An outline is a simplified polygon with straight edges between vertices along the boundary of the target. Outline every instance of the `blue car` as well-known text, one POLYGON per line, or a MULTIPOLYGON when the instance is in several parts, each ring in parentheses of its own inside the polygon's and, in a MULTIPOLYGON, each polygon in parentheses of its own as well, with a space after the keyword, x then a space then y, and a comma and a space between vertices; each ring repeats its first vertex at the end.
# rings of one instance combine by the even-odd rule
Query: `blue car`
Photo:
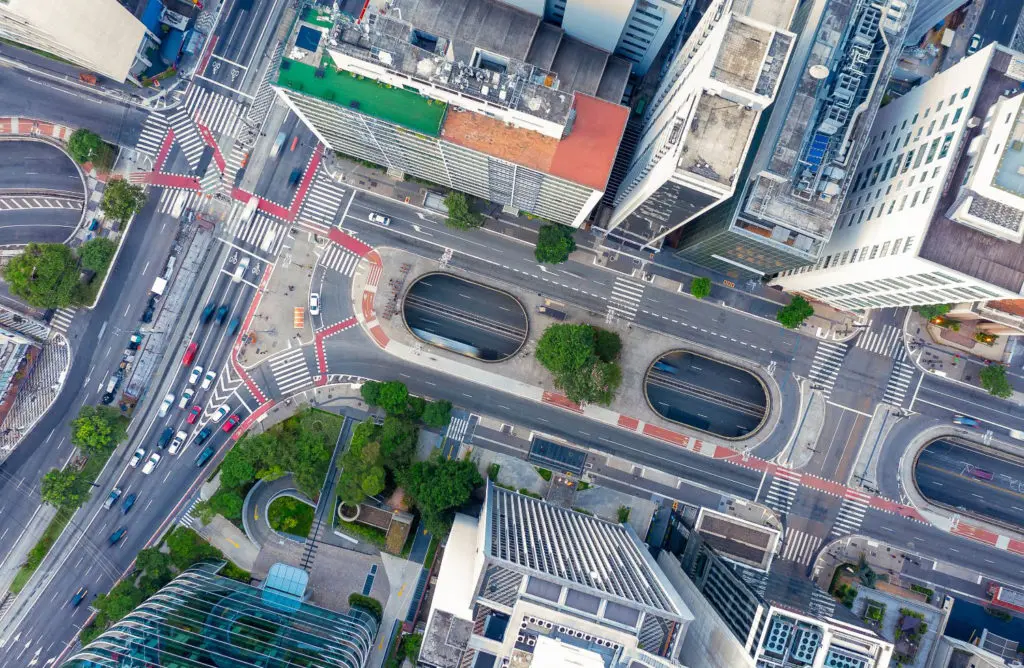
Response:
POLYGON ((123 502, 122 507, 122 513, 127 514, 131 509, 136 501, 137 495, 133 493, 127 496, 123 502))
POLYGON ((112 546, 116 544, 123 538, 127 531, 126 527, 123 527, 116 530, 110 535, 109 540, 110 545, 112 546))

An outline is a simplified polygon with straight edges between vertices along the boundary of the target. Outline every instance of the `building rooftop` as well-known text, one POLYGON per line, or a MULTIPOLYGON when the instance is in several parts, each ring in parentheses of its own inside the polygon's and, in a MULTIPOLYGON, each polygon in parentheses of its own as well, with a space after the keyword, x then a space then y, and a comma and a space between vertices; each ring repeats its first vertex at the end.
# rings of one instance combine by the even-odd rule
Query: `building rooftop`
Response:
POLYGON ((677 163, 677 170, 685 171, 726 186, 732 185, 740 169, 747 150, 752 130, 761 112, 723 98, 705 93, 701 96, 690 124, 690 130, 680 151, 677 163))
POLYGON ((718 52, 711 76, 717 80, 744 90, 753 90, 758 82, 764 59, 773 33, 731 16, 724 41, 718 52))
POLYGON ((769 226, 780 225, 780 230, 769 235, 778 242, 812 252, 829 238, 864 143, 880 103, 889 74, 900 53, 888 44, 900 44, 909 16, 900 21, 874 4, 856 0, 831 0, 818 16, 812 11, 807 23, 817 20, 814 40, 798 42, 788 73, 783 80, 743 204, 742 214, 769 226), (805 241, 793 238, 804 235, 811 237, 805 241))
POLYGON ((800 0, 736 0, 733 4, 733 11, 769 25, 788 30, 791 24, 794 13, 800 0))
POLYGON ((768 569, 779 541, 779 531, 702 507, 694 529, 721 555, 727 558, 763 571, 768 569))

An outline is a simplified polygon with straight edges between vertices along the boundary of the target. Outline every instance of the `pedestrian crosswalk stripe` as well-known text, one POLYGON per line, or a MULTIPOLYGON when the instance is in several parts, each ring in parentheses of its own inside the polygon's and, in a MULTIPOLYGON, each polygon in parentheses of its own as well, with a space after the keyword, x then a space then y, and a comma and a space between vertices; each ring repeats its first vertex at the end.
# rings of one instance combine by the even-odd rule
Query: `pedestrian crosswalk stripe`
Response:
POLYGON ((239 122, 243 114, 243 104, 216 92, 194 84, 189 90, 184 105, 191 117, 213 132, 234 137, 239 122))
POLYGON ((280 391, 283 395, 287 395, 304 386, 312 383, 312 379, 304 353, 304 349, 298 348, 270 362, 271 372, 280 391))
POLYGON ((847 352, 847 345, 840 343, 819 341, 811 365, 808 375, 815 384, 821 386, 821 390, 827 399, 829 397, 847 352))
POLYGON ((170 116, 168 120, 174 132, 175 140, 189 164, 192 170, 196 170, 205 149, 206 145, 185 108, 179 106, 170 116))
POLYGON ((815 553, 820 546, 822 542, 821 538, 799 530, 789 529, 785 533, 785 541, 781 557, 784 560, 792 561, 803 564, 809 565, 815 553))
POLYGON ((613 285, 609 299, 608 308, 609 314, 617 314, 630 321, 634 319, 638 310, 643 296, 644 286, 618 275, 613 285))
POLYGON ((469 425, 469 418, 454 417, 449 424, 446 433, 446 437, 449 439, 461 442, 465 436, 469 425))
POLYGON ((66 334, 76 313, 76 308, 60 308, 51 316, 50 324, 52 328, 66 334))
POLYGON ((160 213, 168 214, 172 213, 176 204, 180 201, 183 212, 188 209, 194 207, 198 202, 200 194, 194 191, 185 189, 164 189, 161 193, 157 208, 160 213))
POLYGON ((300 212, 300 218, 307 219, 323 224, 329 227, 333 225, 347 190, 332 181, 321 166, 318 170, 304 199, 302 208, 300 212))
POLYGON ((907 354, 905 348, 901 343, 894 354, 894 361, 883 397, 883 401, 898 407, 902 406, 911 383, 917 370, 911 362, 907 361, 907 354))
POLYGON ((229 237, 234 237, 238 242, 248 244, 272 255, 276 255, 284 241, 287 228, 285 225, 262 213, 257 214, 251 221, 247 222, 242 221, 241 216, 242 211, 241 207, 234 206, 224 229, 229 237), (263 247, 269 242, 268 249, 263 247))
POLYGON ((320 264, 345 276, 351 277, 354 273, 357 266, 361 259, 359 256, 332 243, 328 247, 321 257, 320 264))
POLYGON ((784 469, 778 469, 774 475, 766 493, 764 504, 783 514, 788 513, 799 490, 801 475, 784 469))
POLYGON ((887 357, 891 356, 895 351, 900 339, 901 331, 897 327, 886 324, 878 331, 867 329, 858 336, 854 346, 887 357))
POLYGON ((139 152, 148 155, 152 158, 155 158, 161 148, 169 126, 166 119, 158 112, 153 111, 149 114, 144 123, 135 149, 139 152))

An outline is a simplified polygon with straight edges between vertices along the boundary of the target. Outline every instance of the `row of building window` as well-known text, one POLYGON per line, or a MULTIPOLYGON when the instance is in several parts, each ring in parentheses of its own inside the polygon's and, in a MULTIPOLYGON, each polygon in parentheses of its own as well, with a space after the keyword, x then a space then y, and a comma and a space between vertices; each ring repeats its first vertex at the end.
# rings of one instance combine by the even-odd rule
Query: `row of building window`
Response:
POLYGON ((899 306, 910 304, 945 303, 952 303, 966 301, 978 301, 1001 296, 990 291, 974 286, 956 286, 935 291, 919 290, 886 294, 859 295, 855 297, 833 297, 826 293, 827 288, 819 288, 805 291, 809 296, 821 299, 841 308, 852 309, 881 308, 899 306))
MULTIPOLYGON (((873 134, 870 141, 869 147, 879 141, 883 141, 888 136, 895 136, 897 132, 901 132, 907 128, 908 120, 904 119, 898 130, 896 124, 885 130, 879 135, 873 134)), ((970 94, 971 88, 966 86, 960 94, 960 100, 966 99, 970 94)), ((913 117, 909 122, 913 127, 918 121, 921 113, 915 113, 913 117)), ((953 93, 948 100, 948 105, 953 106, 956 102, 957 94, 953 93)), ((937 114, 943 108, 944 100, 939 100, 935 110, 937 114)), ((931 106, 924 110, 923 118, 927 119, 931 111, 931 106)))

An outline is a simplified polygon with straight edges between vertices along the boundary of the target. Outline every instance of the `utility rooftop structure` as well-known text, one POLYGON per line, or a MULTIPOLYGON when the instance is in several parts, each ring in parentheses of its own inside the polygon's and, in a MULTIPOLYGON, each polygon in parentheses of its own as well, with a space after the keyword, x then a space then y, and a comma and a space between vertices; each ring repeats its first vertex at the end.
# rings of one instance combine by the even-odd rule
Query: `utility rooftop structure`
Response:
POLYGON ((569 225, 580 226, 604 192, 629 110, 619 105, 631 67, 627 61, 573 39, 536 16, 490 0, 392 0, 385 4, 371 1, 359 21, 322 10, 307 10, 288 41, 275 84, 281 96, 331 149, 385 166, 393 173, 413 175, 505 206, 569 225))
POLYGON ((448 668, 477 665, 509 665, 521 668, 566 665, 597 666, 672 666, 681 641, 693 617, 658 566, 631 529, 487 484, 487 497, 480 520, 458 515, 446 548, 420 654, 420 665, 448 668))
POLYGON ((716 208, 684 227, 678 240, 679 256, 734 276, 769 275, 816 260, 831 234, 892 70, 897 60, 913 1, 893 0, 811 0, 800 7, 792 29, 799 35, 770 116, 757 130, 760 145, 740 176, 740 195, 731 206, 716 208))

